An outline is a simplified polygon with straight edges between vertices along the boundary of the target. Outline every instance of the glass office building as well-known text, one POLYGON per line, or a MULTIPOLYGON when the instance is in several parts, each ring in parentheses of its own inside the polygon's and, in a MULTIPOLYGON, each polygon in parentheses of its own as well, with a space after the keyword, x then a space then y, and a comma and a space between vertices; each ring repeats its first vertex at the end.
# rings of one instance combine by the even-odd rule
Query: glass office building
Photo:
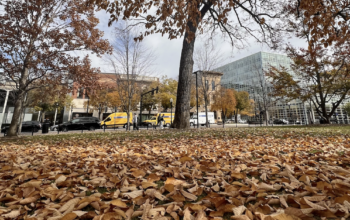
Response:
MULTIPOLYGON (((281 65, 291 71, 290 66, 292 62, 286 55, 268 52, 259 52, 220 67, 215 70, 224 74, 221 80, 221 85, 226 88, 232 88, 238 91, 246 91, 250 94, 250 98, 254 100, 255 108, 254 113, 264 110, 262 106, 263 100, 264 98, 266 101, 266 95, 271 92, 271 86, 268 80, 265 76, 264 71, 268 69, 270 65, 280 69, 281 65)), ((299 122, 303 124, 307 124, 311 122, 317 122, 318 117, 315 113, 314 109, 308 103, 304 103, 299 100, 296 100, 289 102, 281 100, 277 101, 272 97, 268 96, 269 101, 267 105, 268 119, 272 120, 276 118, 288 120, 292 123, 299 122)), ((348 119, 341 105, 339 109, 337 109, 334 119, 338 120, 341 123, 349 123, 348 119)))

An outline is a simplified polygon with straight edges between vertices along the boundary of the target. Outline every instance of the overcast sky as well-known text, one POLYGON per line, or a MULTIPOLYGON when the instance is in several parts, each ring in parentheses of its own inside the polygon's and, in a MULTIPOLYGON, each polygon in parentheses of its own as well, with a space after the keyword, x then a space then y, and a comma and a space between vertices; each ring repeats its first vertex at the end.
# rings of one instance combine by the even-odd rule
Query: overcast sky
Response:
MULTIPOLYGON (((179 38, 174 40, 169 40, 167 35, 162 36, 159 34, 148 35, 144 40, 145 46, 153 49, 157 57, 155 65, 156 65, 157 72, 155 76, 159 77, 165 75, 171 78, 177 79, 179 72, 179 67, 183 38, 179 38)), ((223 65, 241 58, 245 57, 263 50, 264 51, 271 51, 268 47, 257 43, 252 39, 248 39, 249 45, 244 49, 240 50, 236 49, 232 50, 232 48, 229 42, 225 42, 222 38, 216 38, 215 43, 222 53, 225 58, 222 63, 223 65)), ((97 16, 100 20, 100 24, 97 26, 100 30, 104 31, 105 35, 104 37, 108 39, 112 42, 113 40, 113 27, 108 27, 108 20, 109 16, 103 11, 97 12, 97 16)), ((102 72, 108 72, 108 65, 104 64, 103 60, 97 57, 92 55, 91 57, 92 63, 94 67, 100 67, 102 72)), ((297 46, 301 46, 305 45, 302 40, 294 39, 289 40, 292 44, 297 46)), ((197 38, 195 45, 200 45, 204 39, 197 38)), ((272 52, 284 53, 280 51, 274 51, 272 52)))

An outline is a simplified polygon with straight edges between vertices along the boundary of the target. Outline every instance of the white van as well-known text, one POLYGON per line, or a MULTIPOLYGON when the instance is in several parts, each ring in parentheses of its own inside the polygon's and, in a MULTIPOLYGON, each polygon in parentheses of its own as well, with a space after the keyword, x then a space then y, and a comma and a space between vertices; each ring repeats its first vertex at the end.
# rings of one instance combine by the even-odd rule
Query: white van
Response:
MULTIPOLYGON (((205 125, 206 123, 206 116, 205 112, 199 112, 198 114, 199 120, 199 124, 201 125, 205 125)), ((208 121, 210 124, 214 124, 215 122, 214 116, 214 112, 208 112, 208 121)), ((191 116, 190 121, 190 125, 192 126, 197 124, 197 114, 195 113, 191 116)))

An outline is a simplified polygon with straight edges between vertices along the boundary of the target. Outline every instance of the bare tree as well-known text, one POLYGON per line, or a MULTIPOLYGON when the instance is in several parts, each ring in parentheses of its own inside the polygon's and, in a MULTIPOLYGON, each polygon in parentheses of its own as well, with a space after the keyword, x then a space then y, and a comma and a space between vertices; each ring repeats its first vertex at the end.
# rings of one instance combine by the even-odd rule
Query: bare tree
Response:
POLYGON ((254 92, 255 93, 257 94, 257 99, 259 107, 260 108, 262 107, 263 109, 262 112, 258 112, 261 118, 261 113, 263 112, 264 117, 266 125, 268 125, 268 109, 273 106, 274 103, 272 98, 269 93, 270 93, 270 89, 268 83, 269 82, 266 82, 265 72, 261 69, 255 63, 253 66, 253 71, 258 82, 257 81, 257 86, 254 92))
MULTIPOLYGON (((220 73, 212 71, 217 67, 223 62, 223 58, 220 51, 213 45, 211 40, 206 40, 201 46, 197 47, 194 53, 194 62, 195 68, 201 72, 198 75, 198 84, 200 88, 199 91, 203 97, 205 109, 206 117, 206 127, 209 127, 208 116, 208 105, 211 105, 210 101, 213 94, 218 86, 217 81, 217 77, 223 75, 220 73)), ((195 84, 195 79, 194 82, 195 84)))
POLYGON ((148 79, 145 79, 155 73, 153 67, 154 66, 155 58, 153 51, 145 46, 142 41, 135 41, 138 31, 136 28, 132 29, 130 25, 126 22, 115 28, 115 40, 113 44, 113 53, 105 57, 108 64, 111 67, 115 74, 111 79, 115 81, 117 85, 117 90, 121 105, 126 107, 127 117, 128 122, 127 127, 130 131, 130 114, 137 98, 138 98, 141 91, 141 83, 148 79))

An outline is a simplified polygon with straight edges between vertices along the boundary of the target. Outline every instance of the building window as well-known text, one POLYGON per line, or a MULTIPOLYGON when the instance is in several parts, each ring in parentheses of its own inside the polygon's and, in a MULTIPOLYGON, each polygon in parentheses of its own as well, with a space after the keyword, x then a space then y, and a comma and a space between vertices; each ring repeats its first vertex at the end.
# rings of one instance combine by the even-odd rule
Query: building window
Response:
POLYGON ((215 88, 215 83, 213 79, 212 84, 212 89, 214 92, 215 88))

